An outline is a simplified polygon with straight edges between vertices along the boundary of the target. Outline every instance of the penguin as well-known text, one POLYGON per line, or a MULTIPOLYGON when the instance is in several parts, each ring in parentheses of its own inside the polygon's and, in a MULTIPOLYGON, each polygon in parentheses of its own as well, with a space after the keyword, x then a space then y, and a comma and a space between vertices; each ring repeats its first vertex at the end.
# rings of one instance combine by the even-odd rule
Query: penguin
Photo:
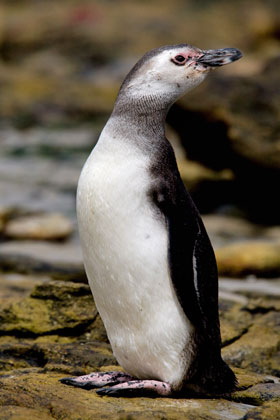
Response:
POLYGON ((78 377, 60 379, 62 383, 87 389, 97 388, 98 395, 116 397, 185 395, 189 393, 204 394, 222 394, 234 391, 237 385, 236 376, 221 357, 221 340, 218 309, 218 277, 214 252, 199 213, 180 177, 173 149, 165 135, 165 119, 169 109, 176 100, 203 81, 211 69, 230 63, 241 58, 242 54, 238 49, 228 48, 205 51, 187 44, 162 46, 145 54, 130 71, 121 86, 111 115, 81 172, 77 192, 77 216, 85 269, 97 308, 102 319, 114 354, 123 372, 96 372, 78 377))

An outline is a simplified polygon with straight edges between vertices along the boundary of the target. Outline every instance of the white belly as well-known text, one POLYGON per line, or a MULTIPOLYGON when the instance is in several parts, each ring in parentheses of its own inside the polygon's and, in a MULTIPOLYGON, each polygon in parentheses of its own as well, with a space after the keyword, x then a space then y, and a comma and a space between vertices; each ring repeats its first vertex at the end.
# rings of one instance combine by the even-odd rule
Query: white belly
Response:
POLYGON ((148 161, 146 156, 135 156, 135 151, 127 146, 123 147, 120 142, 108 143, 100 141, 90 156, 83 169, 79 182, 77 197, 77 208, 79 227, 85 267, 96 305, 104 323, 115 357, 128 374, 141 378, 152 378, 170 382, 175 385, 179 383, 184 375, 190 361, 185 351, 189 341, 191 326, 177 300, 169 274, 167 258, 168 246, 167 230, 149 202, 147 195, 149 188, 148 161))

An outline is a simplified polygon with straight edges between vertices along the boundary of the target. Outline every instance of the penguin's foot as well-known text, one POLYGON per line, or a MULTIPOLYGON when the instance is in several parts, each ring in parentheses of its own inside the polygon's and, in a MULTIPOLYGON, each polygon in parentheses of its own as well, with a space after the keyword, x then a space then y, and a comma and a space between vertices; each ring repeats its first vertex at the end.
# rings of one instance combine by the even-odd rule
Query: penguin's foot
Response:
POLYGON ((72 378, 68 377, 60 379, 60 382, 64 384, 82 388, 85 389, 101 388, 105 386, 109 386, 123 383, 124 382, 130 381, 134 379, 129 375, 123 372, 117 372, 114 371, 110 372, 96 372, 81 376, 72 378))
POLYGON ((169 383, 153 380, 133 380, 127 382, 121 383, 117 385, 106 388, 102 388, 96 391, 98 395, 102 396, 121 397, 169 397, 172 393, 171 387, 169 383))

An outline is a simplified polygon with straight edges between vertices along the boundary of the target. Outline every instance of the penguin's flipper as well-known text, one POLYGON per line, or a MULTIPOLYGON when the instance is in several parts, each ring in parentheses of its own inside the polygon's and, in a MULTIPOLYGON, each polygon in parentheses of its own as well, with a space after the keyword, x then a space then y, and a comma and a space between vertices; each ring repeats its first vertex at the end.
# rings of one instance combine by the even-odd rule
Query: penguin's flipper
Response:
POLYGON ((199 214, 190 196, 186 190, 180 178, 178 172, 178 177, 174 177, 167 181, 162 181, 152 193, 154 202, 161 212, 168 230, 169 244, 168 252, 169 266, 172 281, 179 301, 187 317, 196 328, 208 330, 214 328, 216 336, 212 338, 220 345, 220 338, 218 308, 218 277, 215 256, 210 242, 199 214))
POLYGON ((169 241, 168 254, 170 274, 178 300, 185 314, 194 327, 193 340, 194 357, 188 372, 188 377, 198 390, 204 392, 229 392, 235 389, 236 379, 234 374, 221 357, 221 340, 218 307, 218 277, 216 261, 213 249, 200 216, 189 194, 185 188, 178 172, 174 168, 169 178, 160 177, 160 181, 151 192, 154 203, 161 212, 165 224, 167 228, 169 241))

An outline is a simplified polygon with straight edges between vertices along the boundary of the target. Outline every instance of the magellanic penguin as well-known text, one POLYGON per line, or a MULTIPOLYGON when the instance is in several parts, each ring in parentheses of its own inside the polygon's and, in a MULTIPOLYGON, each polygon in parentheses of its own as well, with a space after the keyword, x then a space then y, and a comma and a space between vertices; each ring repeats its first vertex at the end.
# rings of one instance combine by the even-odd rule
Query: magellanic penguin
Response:
POLYGON ((166 396, 180 394, 187 395, 188 389, 192 392, 221 394, 234 390, 236 385, 235 375, 221 357, 221 342, 218 309, 218 286, 217 269, 213 250, 199 214, 180 177, 173 150, 165 135, 165 118, 170 107, 177 99, 202 82, 212 68, 233 62, 243 56, 237 49, 229 48, 205 51, 187 44, 160 47, 146 53, 128 74, 121 86, 113 111, 81 173, 77 194, 77 214, 85 268, 97 308, 104 323, 114 355, 125 372, 94 373, 80 377, 60 379, 62 383, 87 388, 99 388, 98 395, 123 396, 157 395, 166 396))

